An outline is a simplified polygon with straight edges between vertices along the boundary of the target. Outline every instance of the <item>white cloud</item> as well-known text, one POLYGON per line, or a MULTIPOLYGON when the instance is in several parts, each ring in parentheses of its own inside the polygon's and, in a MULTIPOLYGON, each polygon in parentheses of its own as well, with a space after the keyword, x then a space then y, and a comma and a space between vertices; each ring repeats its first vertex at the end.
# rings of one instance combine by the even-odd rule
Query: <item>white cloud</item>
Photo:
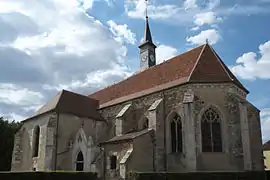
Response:
POLYGON ((121 25, 116 24, 113 20, 110 20, 106 23, 109 25, 110 29, 110 30, 114 35, 116 40, 120 42, 125 42, 133 44, 137 43, 136 42, 136 35, 128 28, 127 24, 121 25))
POLYGON ((188 37, 186 38, 187 42, 191 43, 192 44, 200 45, 205 43, 208 38, 209 43, 212 44, 216 44, 221 38, 221 37, 218 31, 214 29, 210 29, 208 30, 202 31, 198 34, 194 36, 190 37, 188 37))
POLYGON ((177 55, 177 49, 171 46, 161 44, 161 45, 158 46, 156 50, 157 64, 162 63, 162 62, 171 58, 177 55))
POLYGON ((38 105, 42 103, 44 96, 39 92, 35 92, 30 90, 26 88, 24 88, 10 84, 0 84, 0 102, 12 105, 23 105, 21 106, 30 105, 38 105))
POLYGON ((260 45, 258 55, 254 52, 252 52, 244 53, 241 57, 237 58, 236 62, 237 64, 233 66, 229 67, 235 75, 243 79, 252 80, 254 80, 258 78, 265 79, 270 79, 270 70, 269 72, 270 66, 270 41, 269 41, 262 44, 260 45))
MULTIPOLYGON (((160 5, 152 3, 154 4, 148 4, 148 14, 150 18, 155 19, 167 19, 175 15, 179 12, 180 9, 181 8, 176 5, 170 4, 160 5)), ((145 0, 125 0, 125 11, 128 16, 132 18, 139 19, 144 19, 145 17, 145 11, 146 7, 145 0)))
MULTIPOLYGON (((54 96, 57 90, 64 88, 81 93, 88 94, 112 83, 128 76, 131 72, 127 66, 125 60, 127 52, 127 47, 113 38, 120 37, 125 41, 133 44, 136 42, 134 33, 131 32, 126 25, 118 25, 110 21, 111 29, 115 35, 113 36, 105 25, 88 14, 86 10, 92 7, 95 0, 87 0, 81 1, 73 0, 69 0, 68 3, 64 0, 45 0, 41 1, 33 0, 29 0, 26 4, 22 1, 16 0, 0 1, 0 37, 10 37, 4 41, 0 38, 0 69, 3 74, 0 77, 0 102, 1 114, 8 115, 20 112, 17 116, 27 116, 41 104, 46 103, 49 97, 54 96), (8 65, 12 62, 12 66, 8 65)), ((109 3, 113 1, 104 0, 109 3)))
POLYGON ((125 78, 126 78, 132 74, 128 69, 122 69, 126 67, 118 66, 116 66, 112 69, 105 71, 97 71, 88 73, 85 79, 72 81, 68 84, 60 84, 56 86, 53 86, 46 84, 42 87, 47 90, 54 90, 61 91, 62 89, 71 90, 69 91, 80 89, 90 88, 88 93, 91 93, 90 90, 96 90, 106 86, 115 82, 115 81, 119 81, 125 78))
POLYGON ((221 21, 222 21, 222 19, 216 16, 215 13, 210 11, 211 12, 200 13, 196 14, 195 17, 194 23, 198 26, 202 26, 207 24, 210 25, 217 23, 221 21))
POLYGON ((200 29, 200 28, 201 27, 197 26, 190 29, 192 31, 196 31, 200 29))
POLYGON ((198 0, 185 0, 184 2, 184 6, 185 10, 198 8, 197 1, 198 0))
POLYGON ((13 120, 18 122, 23 120, 27 119, 27 117, 19 114, 13 113, 11 113, 7 115, 0 115, 3 117, 11 121, 13 121, 13 120))
POLYGON ((78 2, 80 2, 82 7, 85 9, 89 9, 92 8, 94 1, 95 0, 78 0, 78 2))
POLYGON ((218 13, 224 15, 246 15, 263 14, 269 14, 270 12, 269 10, 270 6, 266 4, 266 5, 248 4, 242 5, 244 4, 235 4, 235 5, 229 8, 222 8, 218 9, 218 13))

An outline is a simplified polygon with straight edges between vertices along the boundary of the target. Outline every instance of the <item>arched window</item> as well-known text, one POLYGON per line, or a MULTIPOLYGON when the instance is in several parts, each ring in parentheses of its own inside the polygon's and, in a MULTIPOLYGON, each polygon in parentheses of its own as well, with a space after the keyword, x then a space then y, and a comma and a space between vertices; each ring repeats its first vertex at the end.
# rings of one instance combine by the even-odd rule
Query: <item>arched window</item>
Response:
POLYGON ((222 152, 222 143, 221 126, 220 121, 221 123, 221 118, 218 112, 212 108, 208 108, 204 113, 202 116, 201 123, 202 143, 202 152, 222 152))
POLYGON ((170 124, 171 136, 171 148, 172 152, 182 152, 182 124, 180 116, 176 114, 173 119, 172 119, 170 124))
POLYGON ((34 130, 33 145, 33 157, 38 157, 39 151, 39 145, 40 131, 40 127, 38 126, 36 126, 34 130))
POLYGON ((80 151, 77 156, 76 163, 76 171, 83 171, 84 167, 84 160, 83 153, 80 151))

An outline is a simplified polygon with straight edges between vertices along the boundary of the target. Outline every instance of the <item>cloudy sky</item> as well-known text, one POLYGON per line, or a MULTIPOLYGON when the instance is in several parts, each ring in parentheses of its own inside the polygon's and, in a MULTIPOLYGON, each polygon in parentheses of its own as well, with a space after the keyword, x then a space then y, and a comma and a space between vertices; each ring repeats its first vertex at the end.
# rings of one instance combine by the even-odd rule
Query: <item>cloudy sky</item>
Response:
MULTIPOLYGON (((138 45, 142 39, 144 26, 144 15, 145 5, 144 0, 31 0, 24 1, 19 0, 0 0, 0 116, 8 117, 20 121, 32 113, 61 89, 67 89, 78 93, 89 94, 99 89, 129 76, 139 68, 138 45)), ((173 56, 204 43, 207 38, 221 57, 239 79, 251 92, 248 99, 261 110, 261 117, 264 140, 270 139, 270 39, 269 31, 270 0, 154 0, 150 0, 148 8, 153 39, 157 45, 157 60, 161 62, 173 56)))

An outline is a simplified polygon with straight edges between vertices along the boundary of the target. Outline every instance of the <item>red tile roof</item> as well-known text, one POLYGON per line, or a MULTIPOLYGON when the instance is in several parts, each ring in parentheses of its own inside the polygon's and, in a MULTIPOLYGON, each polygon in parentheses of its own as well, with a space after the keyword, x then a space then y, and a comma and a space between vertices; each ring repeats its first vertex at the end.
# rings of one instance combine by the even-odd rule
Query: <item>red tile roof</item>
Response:
POLYGON ((89 95, 89 97, 99 100, 100 105, 116 99, 152 88, 177 80, 181 80, 177 83, 181 84, 189 82, 233 82, 241 88, 247 92, 248 92, 243 86, 233 75, 230 71, 217 55, 210 45, 206 44, 197 47, 191 50, 177 56, 158 65, 152 67, 146 70, 132 76, 118 83, 108 87, 89 95))

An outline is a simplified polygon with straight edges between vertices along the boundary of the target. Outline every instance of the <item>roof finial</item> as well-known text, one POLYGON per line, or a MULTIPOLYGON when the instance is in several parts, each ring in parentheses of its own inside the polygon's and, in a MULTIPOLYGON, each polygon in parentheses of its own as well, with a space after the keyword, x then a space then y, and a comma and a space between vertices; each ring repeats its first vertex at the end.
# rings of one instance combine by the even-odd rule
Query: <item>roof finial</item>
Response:
POLYGON ((209 41, 207 37, 206 40, 206 44, 209 44, 209 41))

